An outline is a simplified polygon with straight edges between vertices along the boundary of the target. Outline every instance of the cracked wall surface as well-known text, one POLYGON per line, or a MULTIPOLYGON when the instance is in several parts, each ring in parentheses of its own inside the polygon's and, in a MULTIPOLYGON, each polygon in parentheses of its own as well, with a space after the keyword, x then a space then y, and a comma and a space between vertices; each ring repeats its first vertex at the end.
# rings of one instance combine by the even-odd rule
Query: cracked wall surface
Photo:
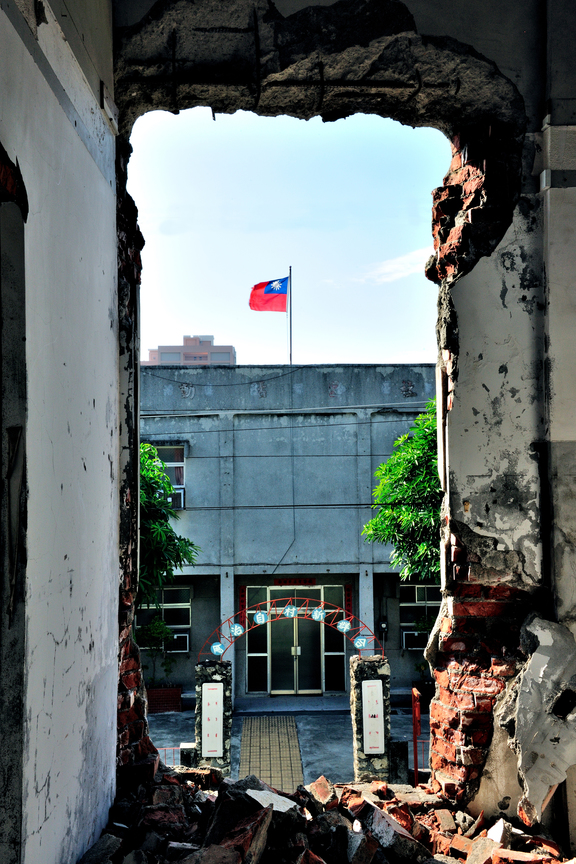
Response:
POLYGON ((100 107, 100 79, 111 89, 112 41, 110 6, 100 0, 88 4, 72 3, 3 3, 0 9, 0 242, 3 264, 0 279, 2 294, 2 552, 0 638, 0 735, 6 752, 1 772, 0 849, 1 864, 74 864, 104 828, 115 789, 115 734, 117 693, 118 493, 118 354, 114 164, 114 134, 100 107), (4 265, 14 248, 14 231, 19 233, 17 264, 8 275, 4 265), (96 43, 109 60, 101 64, 91 49, 96 43), (16 275, 19 294, 11 297, 16 275))

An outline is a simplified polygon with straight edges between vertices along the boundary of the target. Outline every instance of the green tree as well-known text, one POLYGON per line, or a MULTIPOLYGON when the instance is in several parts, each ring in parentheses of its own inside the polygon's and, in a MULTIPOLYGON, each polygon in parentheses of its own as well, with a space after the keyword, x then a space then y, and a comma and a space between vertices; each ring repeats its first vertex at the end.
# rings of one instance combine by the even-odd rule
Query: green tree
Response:
POLYGON ((401 436, 394 444, 395 451, 386 462, 380 465, 375 475, 380 482, 374 491, 375 508, 379 508, 377 515, 364 526, 362 533, 369 542, 391 543, 394 547, 390 563, 401 566, 400 575, 402 579, 418 579, 429 582, 439 582, 440 574, 440 509, 443 496, 438 475, 437 457, 436 406, 433 399, 426 407, 426 411, 417 417, 409 432, 401 436))
POLYGON ((185 564, 194 564, 200 549, 190 540, 177 534, 169 520, 180 518, 171 501, 173 487, 165 471, 164 463, 160 460, 156 448, 143 442, 140 446, 140 566, 137 605, 158 605, 157 591, 174 580, 175 570, 180 568, 185 564))

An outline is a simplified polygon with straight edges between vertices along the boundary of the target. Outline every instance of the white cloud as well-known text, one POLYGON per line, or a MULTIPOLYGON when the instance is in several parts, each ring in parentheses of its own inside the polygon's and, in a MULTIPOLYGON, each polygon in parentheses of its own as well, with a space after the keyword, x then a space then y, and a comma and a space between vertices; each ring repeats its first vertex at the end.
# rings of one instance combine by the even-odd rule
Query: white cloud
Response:
POLYGON ((404 255, 384 261, 379 264, 372 270, 367 273, 364 281, 371 281, 379 283, 392 282, 409 275, 420 273, 423 275, 424 266, 428 258, 434 251, 432 247, 427 246, 413 251, 404 255))

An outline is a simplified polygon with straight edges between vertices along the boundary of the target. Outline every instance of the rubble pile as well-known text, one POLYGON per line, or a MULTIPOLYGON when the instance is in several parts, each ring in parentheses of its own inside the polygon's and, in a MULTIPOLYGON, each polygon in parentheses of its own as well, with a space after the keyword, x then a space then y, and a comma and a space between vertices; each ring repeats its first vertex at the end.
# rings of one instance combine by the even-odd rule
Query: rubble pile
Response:
POLYGON ((236 782, 223 778, 219 769, 177 767, 171 770, 161 763, 153 778, 129 791, 120 792, 110 811, 109 825, 100 839, 83 857, 78 864, 290 864, 436 864, 559 864, 567 860, 556 842, 533 829, 527 829, 517 820, 475 818, 463 810, 454 810, 447 798, 421 783, 417 788, 378 781, 334 785, 323 776, 308 786, 299 786, 293 794, 276 791, 253 775, 236 782))

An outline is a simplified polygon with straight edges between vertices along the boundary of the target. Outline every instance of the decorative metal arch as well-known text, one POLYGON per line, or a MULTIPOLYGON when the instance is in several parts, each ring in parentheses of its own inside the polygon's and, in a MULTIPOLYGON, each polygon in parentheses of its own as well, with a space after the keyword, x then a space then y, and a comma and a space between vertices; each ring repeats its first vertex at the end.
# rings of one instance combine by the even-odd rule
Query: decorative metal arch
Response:
POLYGON ((240 611, 227 619, 212 632, 203 645, 198 655, 198 660, 209 657, 222 657, 229 647, 254 628, 287 619, 312 620, 339 631, 354 647, 358 652, 367 651, 384 655, 384 648, 372 630, 358 618, 348 613, 341 607, 325 601, 320 602, 311 598, 293 596, 261 602, 240 611), (248 618, 250 611, 254 614, 248 618))

